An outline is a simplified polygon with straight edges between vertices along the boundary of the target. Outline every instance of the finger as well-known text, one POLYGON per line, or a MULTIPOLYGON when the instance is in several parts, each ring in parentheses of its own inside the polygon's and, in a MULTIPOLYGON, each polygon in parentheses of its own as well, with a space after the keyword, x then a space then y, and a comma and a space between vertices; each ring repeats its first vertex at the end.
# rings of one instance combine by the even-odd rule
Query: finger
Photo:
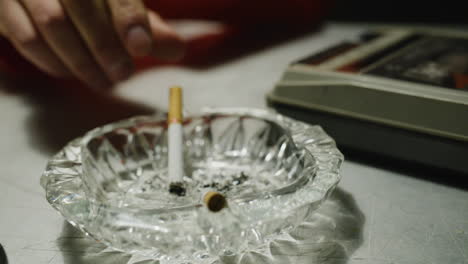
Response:
MULTIPOLYGON (((1 14, 0 16, 0 36, 6 36, 6 30, 4 24, 2 22, 3 20, 1 14)), ((2 10, 2 6, 1 6, 2 4, 0 3, 0 10, 2 10)))
POLYGON ((22 0, 24 5, 29 12, 31 18, 45 40, 53 50, 75 75, 79 79, 91 86, 97 88, 108 88, 111 84, 107 77, 94 59, 71 22, 67 17, 59 1, 57 0, 22 0))
POLYGON ((131 59, 114 29, 105 1, 99 0, 62 0, 65 9, 92 54, 101 67, 110 79, 115 82, 121 81, 126 79, 133 73, 133 65, 131 59))
POLYGON ((107 0, 111 12, 114 25, 115 28, 127 50, 132 56, 137 57, 148 55, 152 52, 153 45, 146 9, 141 0, 107 0))
POLYGON ((51 75, 58 77, 64 77, 70 75, 65 66, 47 45, 43 39, 37 31, 29 18, 27 13, 19 2, 15 0, 5 0, 0 2, 0 17, 4 24, 5 35, 22 55, 34 64, 41 70, 51 75))
POLYGON ((149 10, 148 15, 151 30, 154 42, 153 55, 158 58, 166 60, 177 60, 182 58, 185 52, 185 43, 179 35, 166 23, 162 19, 159 15, 149 10))

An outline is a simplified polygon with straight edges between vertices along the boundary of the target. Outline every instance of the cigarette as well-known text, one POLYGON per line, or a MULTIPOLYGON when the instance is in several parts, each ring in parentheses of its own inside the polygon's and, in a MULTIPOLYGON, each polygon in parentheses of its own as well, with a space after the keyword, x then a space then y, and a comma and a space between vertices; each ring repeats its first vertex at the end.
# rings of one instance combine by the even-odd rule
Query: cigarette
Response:
POLYGON ((223 208, 227 207, 227 201, 225 197, 221 193, 213 191, 208 191, 204 196, 203 200, 208 209, 213 212, 218 212, 222 210, 223 208))
POLYGON ((185 196, 185 189, 183 185, 184 168, 183 153, 183 132, 182 123, 183 119, 182 112, 182 88, 177 86, 170 88, 168 122, 168 171, 170 186, 169 191, 180 196, 185 196))

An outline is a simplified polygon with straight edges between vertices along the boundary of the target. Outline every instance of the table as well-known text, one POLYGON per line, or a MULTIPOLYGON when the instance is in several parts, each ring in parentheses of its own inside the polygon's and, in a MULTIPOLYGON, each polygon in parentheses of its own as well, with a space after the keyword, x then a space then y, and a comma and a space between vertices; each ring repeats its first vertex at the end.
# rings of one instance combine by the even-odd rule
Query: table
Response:
MULTIPOLYGON (((227 106, 266 107, 265 95, 279 78, 288 63, 307 54, 315 52, 344 38, 351 37, 365 29, 367 25, 328 23, 318 31, 272 45, 210 67, 160 67, 145 72, 120 85, 115 92, 122 100, 99 98, 87 102, 79 99, 64 99, 60 94, 33 92, 36 97, 19 92, 11 92, 11 83, 0 81, 0 186, 0 244, 4 247, 10 263, 58 264, 125 263, 132 257, 124 254, 105 250, 103 246, 84 237, 65 222, 59 214, 49 206, 44 197, 44 192, 39 184, 39 178, 49 157, 69 139, 79 135, 95 123, 88 122, 87 118, 105 119, 149 112, 150 108, 166 109, 167 87, 177 83, 185 87, 185 100, 188 112, 195 112, 203 106, 227 106)), ((386 168, 382 168, 345 160, 342 169, 343 179, 334 195, 317 213, 315 217, 300 227, 295 235, 310 242, 289 252, 283 251, 284 245, 272 245, 271 251, 278 256, 279 263, 369 263, 376 264, 399 263, 448 263, 455 264, 468 263, 468 192, 461 186, 457 188, 413 177, 408 173, 386 168)), ((242 263, 270 263, 260 256, 244 256, 242 263)))

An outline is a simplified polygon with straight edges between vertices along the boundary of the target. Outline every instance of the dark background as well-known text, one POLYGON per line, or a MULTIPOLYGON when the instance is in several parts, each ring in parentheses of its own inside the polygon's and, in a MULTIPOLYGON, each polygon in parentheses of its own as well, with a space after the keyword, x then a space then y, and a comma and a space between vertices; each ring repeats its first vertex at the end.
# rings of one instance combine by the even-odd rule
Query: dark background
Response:
POLYGON ((431 1, 422 1, 400 0, 386 1, 376 0, 372 1, 368 0, 353 1, 347 0, 336 0, 335 8, 333 10, 330 18, 337 21, 374 22, 413 22, 444 24, 468 24, 468 9, 465 7, 466 1, 454 1, 450 0, 433 2, 431 1))

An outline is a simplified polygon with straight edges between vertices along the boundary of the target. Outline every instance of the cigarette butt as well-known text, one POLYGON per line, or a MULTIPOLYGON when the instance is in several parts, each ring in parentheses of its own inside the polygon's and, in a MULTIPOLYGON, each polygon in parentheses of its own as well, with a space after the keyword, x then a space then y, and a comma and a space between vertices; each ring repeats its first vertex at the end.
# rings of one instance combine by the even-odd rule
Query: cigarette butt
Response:
POLYGON ((182 88, 178 86, 174 86, 170 88, 169 105, 168 122, 171 123, 181 123, 183 118, 182 113, 182 88))
POLYGON ((225 197, 221 194, 217 192, 212 191, 208 191, 204 196, 204 202, 209 210, 213 212, 218 212, 222 210, 223 208, 227 206, 227 202, 225 197))

